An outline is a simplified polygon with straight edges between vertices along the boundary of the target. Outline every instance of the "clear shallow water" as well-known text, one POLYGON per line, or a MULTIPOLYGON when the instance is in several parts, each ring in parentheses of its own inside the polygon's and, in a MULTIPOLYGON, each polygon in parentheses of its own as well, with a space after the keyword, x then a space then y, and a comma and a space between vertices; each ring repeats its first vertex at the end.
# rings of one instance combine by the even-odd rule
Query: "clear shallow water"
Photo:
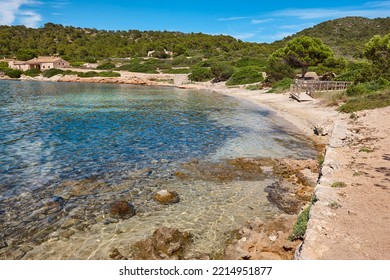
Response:
MULTIPOLYGON (((224 242, 222 236, 242 224, 251 216, 270 217, 276 211, 267 201, 263 191, 264 187, 272 182, 272 178, 258 185, 235 182, 227 185, 207 182, 180 183, 172 174, 183 163, 198 159, 216 162, 226 158, 247 157, 277 157, 314 158, 316 153, 311 146, 299 137, 286 131, 269 112, 251 104, 218 94, 168 88, 72 83, 51 83, 0 81, 0 217, 2 237, 9 245, 32 240, 35 244, 45 240, 52 234, 62 235, 60 227, 70 218, 78 220, 73 230, 80 235, 93 224, 102 224, 94 229, 97 236, 117 226, 106 220, 107 205, 116 199, 125 199, 132 202, 137 208, 137 215, 121 225, 125 232, 131 232, 134 240, 140 239, 157 227, 166 224, 196 232, 198 248, 206 249, 224 242), (167 208, 152 201, 150 194, 162 187, 177 190, 182 198, 179 204, 167 208), (52 208, 59 198, 65 201, 59 209, 52 208)), ((75 258, 87 258, 91 256, 82 252, 74 253, 81 244, 75 241, 75 248, 66 255, 75 258)), ((88 252, 92 250, 95 236, 89 232, 88 252)), ((37 253, 34 258, 50 258, 37 253)), ((79 236, 79 240, 86 242, 85 237, 79 236)), ((95 257, 101 258, 108 257, 103 254, 95 257)), ((56 253, 65 249, 58 247, 56 253)))
POLYGON ((168 88, 135 87, 112 85, 20 82, 1 81, 0 86, 0 175, 1 197, 11 193, 33 189, 53 184, 64 179, 81 179, 93 176, 108 176, 111 182, 121 180, 126 171, 137 169, 152 165, 156 167, 162 161, 175 163, 188 161, 192 159, 209 157, 214 159, 244 156, 309 156, 313 153, 302 140, 287 134, 267 118, 269 112, 247 104, 243 104, 232 98, 213 94, 168 88))

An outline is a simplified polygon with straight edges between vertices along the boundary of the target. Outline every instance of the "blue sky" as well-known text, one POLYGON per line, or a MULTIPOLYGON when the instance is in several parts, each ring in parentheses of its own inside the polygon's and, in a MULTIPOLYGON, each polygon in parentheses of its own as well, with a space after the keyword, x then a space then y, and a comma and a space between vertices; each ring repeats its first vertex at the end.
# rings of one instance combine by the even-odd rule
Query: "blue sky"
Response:
POLYGON ((383 17, 390 17, 390 1, 336 1, 332 0, 318 1, 299 0, 295 1, 276 1, 242 0, 234 1, 224 0, 210 1, 200 0, 186 1, 171 0, 167 1, 115 0, 106 1, 94 0, 0 0, 0 25, 25 25, 29 27, 39 27, 49 22, 80 27, 86 27, 110 30, 127 30, 131 29, 146 30, 163 30, 187 32, 200 32, 208 34, 227 34, 244 41, 257 42, 272 42, 326 20, 349 16, 362 16, 370 18, 383 17))

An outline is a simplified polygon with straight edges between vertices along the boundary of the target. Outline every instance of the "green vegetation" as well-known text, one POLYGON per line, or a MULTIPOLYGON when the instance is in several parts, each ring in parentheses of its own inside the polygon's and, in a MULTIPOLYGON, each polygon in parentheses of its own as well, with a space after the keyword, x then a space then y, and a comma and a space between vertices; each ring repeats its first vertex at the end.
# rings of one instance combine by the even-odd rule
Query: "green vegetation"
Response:
MULTIPOLYGON (((335 20, 327 21, 271 44, 246 43, 229 36, 213 36, 200 33, 183 34, 179 32, 130 30, 126 31, 109 31, 86 28, 79 28, 49 23, 40 28, 35 29, 22 26, 0 26, 0 57, 15 57, 20 60, 27 60, 39 55, 58 55, 67 60, 75 67, 79 67, 86 63, 100 62, 98 69, 110 71, 102 73, 92 71, 86 73, 64 72, 52 69, 43 73, 46 78, 58 74, 73 74, 83 77, 105 76, 110 77, 120 75, 114 70, 148 73, 180 73, 188 74, 191 81, 227 81, 227 85, 232 86, 264 82, 261 71, 267 73, 265 84, 251 85, 247 89, 254 90, 272 86, 271 92, 282 92, 288 89, 297 74, 303 74, 307 71, 314 71, 321 76, 325 74, 331 79, 354 82, 346 92, 315 93, 315 97, 324 99, 325 105, 338 107, 339 112, 351 113, 361 110, 390 106, 390 18, 369 19, 358 17, 348 17, 335 20), (146 57, 150 50, 154 50, 153 57, 146 57), (173 51, 173 55, 166 54, 164 50, 173 51)), ((1 62, 0 71, 11 77, 19 78, 22 72, 9 69, 6 62, 1 62)), ((30 70, 23 74, 31 76, 39 75, 39 72, 30 70)))
POLYGON ((31 70, 26 70, 24 73, 24 75, 32 77, 36 77, 40 75, 41 73, 42 72, 38 69, 29 69, 31 70))
POLYGON ((97 71, 81 72, 77 72, 69 70, 65 70, 57 69, 53 68, 45 71, 42 73, 44 77, 49 78, 50 78, 56 75, 77 75, 77 76, 82 78, 97 77, 121 77, 120 73, 116 72, 109 71, 95 72, 97 71))
POLYGON ((373 73, 375 76, 379 76, 384 78, 390 80, 390 33, 382 37, 376 34, 365 46, 364 52, 364 56, 372 62, 373 73))
POLYGON ((239 69, 238 67, 234 73, 227 82, 226 85, 238 85, 255 83, 263 81, 264 79, 260 70, 258 67, 248 66, 240 68, 239 69))
POLYGON ((390 17, 371 19, 360 17, 346 17, 341 19, 330 20, 319 24, 311 28, 306 29, 292 36, 286 38, 273 44, 277 46, 277 48, 284 47, 290 40, 304 35, 307 36, 319 38, 332 49, 335 55, 344 57, 349 59, 352 58, 361 58, 366 43, 375 35, 383 36, 390 33, 390 17))
POLYGON ((2 62, 4 61, 0 62, 0 71, 4 71, 10 69, 8 67, 8 63, 6 62, 2 62))
POLYGON ((299 239, 303 239, 304 236, 307 228, 307 224, 309 220, 309 216, 311 207, 311 205, 310 205, 301 212, 298 217, 296 224, 294 225, 292 234, 290 235, 288 239, 291 241, 293 241, 299 239))
POLYGON ((197 67, 198 68, 193 68, 192 72, 189 76, 189 80, 199 82, 204 81, 208 81, 212 78, 212 74, 210 69, 209 68, 197 67))
POLYGON ((362 148, 358 151, 361 152, 370 153, 374 152, 374 150, 369 148, 363 147, 365 148, 362 148))
POLYGON ((215 82, 227 81, 233 74, 235 72, 233 67, 228 63, 224 62, 220 62, 222 63, 212 63, 210 70, 215 82))
POLYGON ((115 64, 110 62, 105 62, 107 63, 104 63, 98 66, 97 69, 102 70, 107 70, 116 68, 115 64))
POLYGON ((301 68, 301 76, 304 77, 310 66, 316 66, 326 61, 333 57, 333 53, 331 49, 327 46, 318 38, 314 38, 306 36, 302 36, 294 39, 288 42, 286 47, 280 49, 273 53, 271 56, 275 63, 279 63, 283 65, 287 65, 293 68, 301 68))
POLYGON ((345 182, 335 182, 331 184, 331 187, 334 188, 342 188, 347 186, 345 182))
POLYGON ((9 69, 5 71, 4 70, 5 75, 6 75, 11 78, 20 78, 23 73, 21 70, 9 69))
POLYGON ((285 92, 285 91, 290 89, 290 85, 294 83, 294 80, 290 78, 284 78, 284 79, 277 82, 273 84, 271 90, 268 91, 271 93, 280 93, 285 92))

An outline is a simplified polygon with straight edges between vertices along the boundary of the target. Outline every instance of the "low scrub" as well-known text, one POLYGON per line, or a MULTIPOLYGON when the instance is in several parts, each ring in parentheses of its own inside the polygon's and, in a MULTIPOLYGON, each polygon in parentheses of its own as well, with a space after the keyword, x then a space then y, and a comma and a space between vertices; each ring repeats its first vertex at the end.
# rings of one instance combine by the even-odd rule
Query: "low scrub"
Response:
POLYGON ((108 62, 102 64, 98 66, 97 65, 97 69, 101 70, 105 70, 114 69, 116 67, 114 63, 108 62))
POLYGON ((272 85, 272 89, 268 92, 273 93, 281 93, 286 91, 290 89, 290 85, 294 83, 294 80, 290 78, 284 78, 283 80, 276 82, 272 85))
POLYGON ((249 66, 247 67, 237 68, 233 75, 230 78, 227 82, 226 85, 236 85, 249 84, 253 83, 262 82, 264 79, 260 70, 258 67, 249 66))
POLYGON ((367 110, 386 107, 390 105, 390 89, 389 89, 379 93, 373 93, 366 95, 350 98, 345 104, 341 105, 338 109, 339 112, 347 113, 351 113, 363 110, 367 110))
POLYGON ((199 67, 192 69, 192 71, 190 75, 189 76, 189 80, 197 82, 208 81, 212 78, 212 74, 210 69, 208 68, 199 67))
POLYGON ((138 63, 137 61, 131 62, 133 63, 123 65, 117 68, 117 70, 122 70, 132 72, 146 73, 150 73, 154 74, 158 73, 156 70, 156 66, 152 64, 146 64, 138 63))
POLYGON ((42 72, 38 69, 29 69, 30 70, 26 70, 24 73, 24 75, 32 77, 36 77, 39 76, 42 72))
POLYGON ((88 72, 81 72, 77 73, 77 76, 82 78, 97 77, 118 77, 122 76, 117 72, 113 72, 111 71, 105 72, 107 71, 101 72, 90 71, 88 72))
POLYGON ((304 239, 303 238, 307 229, 307 224, 309 220, 309 217, 311 206, 309 206, 301 212, 298 217, 296 224, 294 225, 292 234, 289 236, 289 240, 292 241, 300 239, 304 239))
POLYGON ((23 73, 21 70, 11 69, 9 69, 4 72, 8 77, 17 79, 20 78, 23 73))

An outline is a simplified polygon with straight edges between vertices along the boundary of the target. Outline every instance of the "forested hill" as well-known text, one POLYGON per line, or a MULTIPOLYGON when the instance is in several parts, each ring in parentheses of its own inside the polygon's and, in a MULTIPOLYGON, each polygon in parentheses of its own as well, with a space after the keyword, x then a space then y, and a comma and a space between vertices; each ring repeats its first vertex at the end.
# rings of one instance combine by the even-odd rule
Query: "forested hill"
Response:
POLYGON ((140 31, 136 30, 122 31, 110 31, 64 26, 47 22, 42 28, 33 29, 22 26, 0 26, 0 56, 15 56, 22 60, 28 59, 37 55, 59 55, 68 60, 73 60, 91 58, 99 59, 113 57, 145 57, 148 51, 155 50, 154 57, 165 56, 164 50, 173 51, 175 55, 211 57, 223 55, 227 57, 231 55, 238 56, 249 56, 261 54, 268 55, 266 44, 246 43, 229 36, 214 36, 197 33, 186 34, 178 32, 156 31, 140 31))
POLYGON ((383 36, 390 33, 390 17, 386 18, 381 18, 371 19, 360 17, 347 17, 328 21, 319 24, 311 28, 306 29, 286 38, 281 41, 275 42, 274 45, 283 46, 290 40, 303 35, 320 38, 324 43, 331 47, 337 56, 338 55, 350 57, 356 57, 360 56, 365 44, 375 35, 379 35, 383 36))
POLYGON ((233 61, 243 57, 256 57, 264 60, 275 50, 286 45, 288 41, 296 37, 304 35, 320 38, 326 44, 338 55, 349 57, 359 57, 364 46, 374 35, 384 35, 390 33, 390 18, 369 19, 360 17, 348 17, 339 19, 327 21, 271 44, 262 44, 243 42, 232 37, 221 35, 215 36, 198 33, 187 34, 178 32, 156 31, 140 31, 136 30, 122 31, 109 31, 86 28, 80 28, 49 23, 40 28, 34 29, 21 26, 0 26, 0 57, 16 57, 21 60, 27 60, 39 55, 59 55, 70 61, 82 60, 84 61, 108 58, 142 57, 146 56, 148 51, 155 50, 154 57, 164 58, 166 54, 163 50, 173 51, 175 56, 189 56, 203 58, 218 57, 225 61, 233 61))

